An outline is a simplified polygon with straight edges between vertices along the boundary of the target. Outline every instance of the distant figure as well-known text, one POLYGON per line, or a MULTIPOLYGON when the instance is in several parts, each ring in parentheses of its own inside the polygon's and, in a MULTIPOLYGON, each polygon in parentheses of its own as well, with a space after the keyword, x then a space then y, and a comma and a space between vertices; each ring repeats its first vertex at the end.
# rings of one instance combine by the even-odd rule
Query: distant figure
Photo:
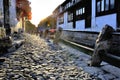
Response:
POLYGON ((62 30, 64 30, 60 27, 59 27, 55 34, 55 39, 54 37, 53 44, 59 45, 58 44, 58 43, 60 39, 61 33, 62 35, 62 30))
POLYGON ((43 35, 43 31, 41 29, 39 32, 39 36, 42 37, 43 35))
POLYGON ((44 37, 43 38, 47 41, 49 41, 49 30, 47 28, 44 32, 44 37))

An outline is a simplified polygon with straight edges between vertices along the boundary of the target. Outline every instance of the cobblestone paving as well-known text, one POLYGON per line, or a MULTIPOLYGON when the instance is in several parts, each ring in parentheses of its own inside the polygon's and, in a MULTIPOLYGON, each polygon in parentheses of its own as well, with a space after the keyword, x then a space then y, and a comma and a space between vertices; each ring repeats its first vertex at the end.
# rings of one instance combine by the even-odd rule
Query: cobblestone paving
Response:
POLYGON ((24 45, 21 46, 17 51, 10 53, 7 56, 1 57, 6 60, 2 63, 0 63, 0 80, 102 80, 94 75, 89 74, 89 72, 85 72, 83 68, 81 67, 76 66, 76 64, 74 64, 74 62, 77 57, 73 55, 69 54, 69 53, 66 49, 60 50, 54 51, 56 50, 50 50, 48 46, 44 40, 37 37, 33 35, 26 34, 25 40, 26 40, 24 45))
POLYGON ((107 63, 103 61, 100 67, 92 67, 88 66, 88 62, 90 62, 91 58, 92 57, 84 53, 83 52, 76 49, 70 46, 66 45, 62 43, 59 44, 66 49, 68 49, 66 50, 70 53, 68 54, 74 55, 74 59, 71 60, 77 65, 75 66, 77 66, 81 67, 84 71, 85 72, 90 73, 88 74, 93 75, 97 77, 101 80, 120 80, 120 69, 107 63))

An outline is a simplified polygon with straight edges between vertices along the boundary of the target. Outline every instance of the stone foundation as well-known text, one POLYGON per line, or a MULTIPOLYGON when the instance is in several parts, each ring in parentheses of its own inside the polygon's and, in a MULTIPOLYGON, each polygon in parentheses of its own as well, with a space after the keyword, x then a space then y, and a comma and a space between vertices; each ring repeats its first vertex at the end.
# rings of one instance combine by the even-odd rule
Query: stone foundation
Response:
POLYGON ((99 33, 97 32, 90 32, 76 31, 63 31, 62 34, 61 38, 64 39, 65 39, 78 43, 91 47, 94 47, 96 39, 99 33))
MULTIPOLYGON (((100 33, 96 32, 92 32, 82 31, 71 31, 65 30, 62 32, 61 39, 63 39, 75 42, 81 44, 94 48, 95 43, 98 35, 100 33)), ((115 47, 120 45, 120 32, 117 32, 113 33, 113 44, 115 47)))
MULTIPOLYGON (((93 56, 94 58, 92 62, 92 66, 99 66, 102 61, 105 61, 117 67, 120 67, 120 62, 119 64, 120 60, 120 32, 113 32, 111 37, 110 40, 109 44, 105 44, 104 45, 104 41, 107 41, 103 39, 101 49, 103 49, 108 50, 104 52, 104 50, 97 51, 95 47, 94 49, 95 43, 99 33, 95 32, 90 32, 74 31, 63 31, 61 38, 64 40, 68 40, 74 42, 87 46, 92 47, 94 50, 93 54, 95 53, 95 55, 93 56), (97 54, 101 54, 100 56, 97 54), (107 47, 109 47, 109 48, 105 48, 107 47), (106 47, 104 46, 106 45, 106 47), (96 53, 94 52, 98 52, 96 53)), ((100 45, 98 45, 98 48, 100 48, 100 45)), ((104 38, 107 36, 102 37, 104 38)), ((108 35, 110 35, 109 33, 108 35)))

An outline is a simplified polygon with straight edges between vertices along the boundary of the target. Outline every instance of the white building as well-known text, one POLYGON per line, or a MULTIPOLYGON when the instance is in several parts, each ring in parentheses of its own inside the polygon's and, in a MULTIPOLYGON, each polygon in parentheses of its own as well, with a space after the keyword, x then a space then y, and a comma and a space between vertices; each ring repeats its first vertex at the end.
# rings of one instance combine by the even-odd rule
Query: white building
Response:
POLYGON ((6 23, 10 25, 10 27, 15 27, 16 23, 17 25, 16 12, 16 0, 0 0, 0 21, 2 24, 2 26, 5 26, 6 23), (10 11, 6 12, 5 8, 6 10, 8 8, 10 9, 8 10, 10 11), (9 18, 9 20, 7 19, 4 21, 4 17, 5 18, 9 18), (6 8, 5 7, 5 6, 9 6, 6 8), (8 16, 5 15, 6 13, 7 15, 8 16), (4 2, 3 3, 3 1, 4 1, 4 2), (9 4, 6 4, 7 3, 9 4))
POLYGON ((99 32, 103 27, 104 26, 107 24, 111 26, 115 29, 118 30, 120 27, 120 0, 67 0, 61 4, 58 9, 59 13, 59 14, 57 18, 57 26, 61 26, 64 30, 77 31, 90 31, 99 32))
POLYGON ((4 19, 3 6, 3 0, 0 0, 0 27, 2 27, 4 23, 3 20, 4 22, 3 18, 4 19))
POLYGON ((95 44, 96 39, 99 33, 103 27, 107 24, 113 27, 115 30, 120 31, 120 0, 67 0, 62 3, 62 4, 58 6, 53 13, 56 12, 56 14, 59 14, 55 17, 57 17, 57 27, 62 27, 63 29, 62 35, 61 38, 67 40, 73 41, 78 43, 90 46, 94 46, 95 44))
POLYGON ((18 21, 17 22, 16 11, 16 0, 10 0, 10 2, 9 12, 10 16, 10 25, 11 27, 15 27, 18 21))
POLYGON ((4 27, 6 29, 6 33, 8 36, 11 32, 11 28, 13 32, 13 29, 16 25, 18 21, 17 22, 16 13, 16 0, 0 0, 0 27, 4 27))

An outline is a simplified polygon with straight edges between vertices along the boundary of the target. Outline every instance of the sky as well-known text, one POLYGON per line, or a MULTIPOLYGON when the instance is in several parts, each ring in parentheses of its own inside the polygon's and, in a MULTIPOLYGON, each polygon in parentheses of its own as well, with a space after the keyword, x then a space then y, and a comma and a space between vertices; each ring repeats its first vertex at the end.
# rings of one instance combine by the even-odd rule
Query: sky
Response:
POLYGON ((32 18, 31 22, 37 26, 41 20, 52 14, 52 12, 56 9, 54 8, 58 8, 56 7, 65 1, 66 0, 29 0, 31 3, 31 5, 30 5, 32 9, 32 18))

